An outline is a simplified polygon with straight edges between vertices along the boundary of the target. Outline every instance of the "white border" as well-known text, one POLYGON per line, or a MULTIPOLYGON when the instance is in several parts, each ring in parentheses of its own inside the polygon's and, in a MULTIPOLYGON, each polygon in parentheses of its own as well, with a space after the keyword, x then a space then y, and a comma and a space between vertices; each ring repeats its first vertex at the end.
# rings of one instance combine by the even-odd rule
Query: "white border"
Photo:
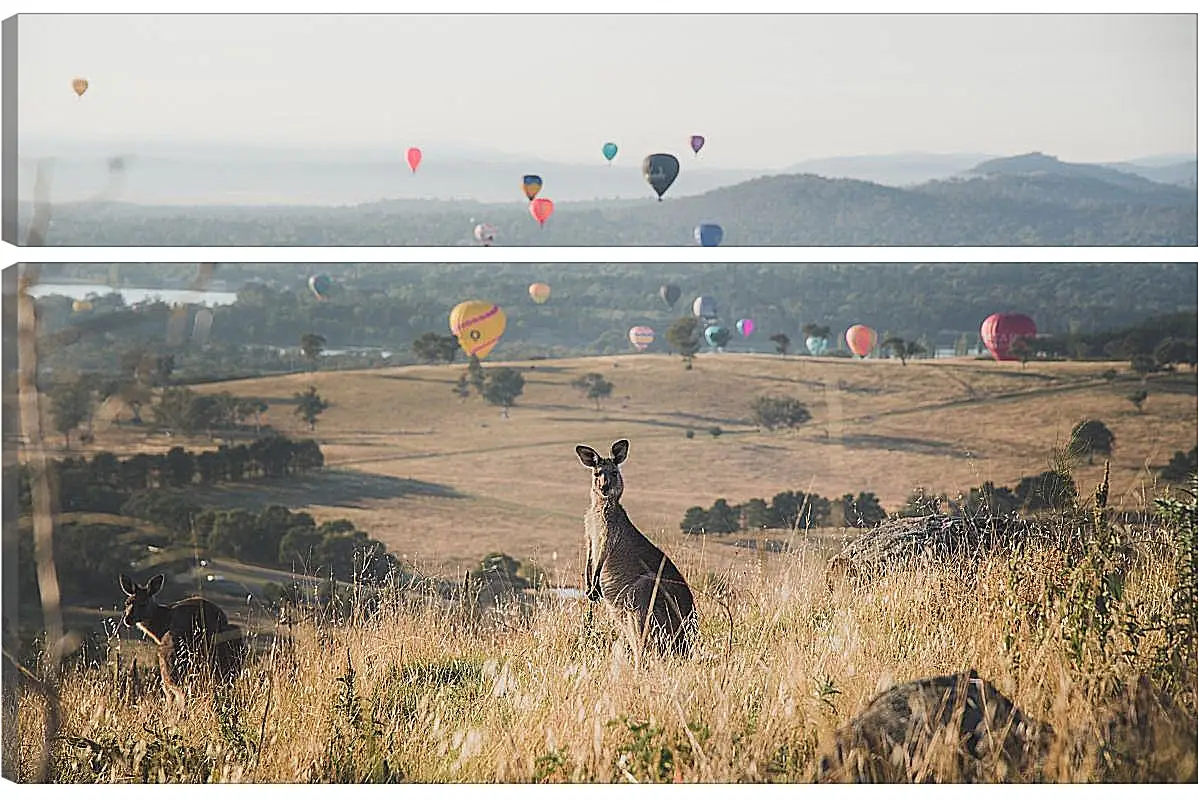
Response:
POLYGON ((802 3, 784 3, 779 0, 742 0, 722 3, 694 0, 684 3, 668 0, 608 0, 600 4, 566 4, 549 0, 361 0, 344 0, 334 3, 323 0, 293 0, 283 6, 276 0, 185 0, 168 5, 142 0, 128 0, 97 3, 86 0, 28 0, 0 3, 0 17, 18 13, 98 13, 103 14, 126 13, 176 14, 183 13, 277 13, 281 14, 346 13, 394 14, 411 13, 452 13, 499 14, 528 13, 606 16, 616 14, 785 14, 808 13, 835 14, 950 14, 965 15, 988 14, 1195 14, 1198 10, 1196 0, 1143 0, 1137 3, 1101 0, 1084 3, 1073 0, 1018 0, 961 3, 950 0, 809 0, 802 3))
POLYGON ((718 248, 682 247, 285 247, 260 246, 230 247, 18 247, 5 243, 0 248, 0 266, 22 261, 54 263, 188 263, 195 262, 240 263, 611 263, 935 263, 1198 263, 1198 247, 740 247, 718 248))

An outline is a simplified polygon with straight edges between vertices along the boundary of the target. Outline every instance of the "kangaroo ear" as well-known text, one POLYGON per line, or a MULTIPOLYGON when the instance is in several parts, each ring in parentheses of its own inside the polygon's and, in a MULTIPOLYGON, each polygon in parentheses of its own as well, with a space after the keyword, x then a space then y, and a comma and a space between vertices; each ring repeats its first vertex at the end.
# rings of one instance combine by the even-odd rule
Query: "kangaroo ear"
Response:
POLYGON ((122 572, 119 576, 119 583, 122 590, 127 596, 133 596, 135 593, 136 585, 132 579, 127 575, 122 572))
POLYGON ((601 460, 601 458, 597 451, 587 445, 576 445, 576 452, 580 460, 583 465, 592 469, 597 468, 601 460))
POLYGON ((622 439, 612 443, 612 455, 617 465, 627 459, 630 444, 628 439, 622 439))
POLYGON ((158 574, 151 579, 147 585, 148 590, 150 595, 155 595, 163 588, 165 581, 165 574, 158 574))

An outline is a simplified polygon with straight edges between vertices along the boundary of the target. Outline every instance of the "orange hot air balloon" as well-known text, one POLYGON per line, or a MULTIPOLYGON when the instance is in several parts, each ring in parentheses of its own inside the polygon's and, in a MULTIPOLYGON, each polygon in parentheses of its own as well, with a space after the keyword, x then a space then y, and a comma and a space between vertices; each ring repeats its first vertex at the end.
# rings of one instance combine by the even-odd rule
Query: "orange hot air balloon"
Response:
POLYGON ((865 325, 855 324, 846 331, 845 338, 850 350, 856 355, 863 358, 873 349, 877 339, 877 334, 875 330, 865 325))
POLYGON ((89 82, 83 78, 76 78, 72 80, 72 87, 77 96, 81 97, 88 90, 89 82))
POLYGON ((543 304, 548 300, 552 290, 548 284, 538 282, 530 285, 529 290, 530 296, 534 303, 539 304, 543 304))
POLYGON ((412 147, 407 150, 406 157, 407 163, 414 174, 422 159, 422 151, 418 148, 412 147))
POLYGON ((531 214, 539 223, 543 227, 547 219, 553 214, 554 208, 554 204, 552 200, 545 198, 538 198, 531 201, 529 206, 531 214))

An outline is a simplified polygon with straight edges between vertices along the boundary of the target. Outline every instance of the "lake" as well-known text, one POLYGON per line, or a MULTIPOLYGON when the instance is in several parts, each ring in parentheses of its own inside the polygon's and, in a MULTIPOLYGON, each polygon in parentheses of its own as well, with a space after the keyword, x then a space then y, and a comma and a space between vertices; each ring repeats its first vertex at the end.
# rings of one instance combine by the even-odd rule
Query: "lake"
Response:
POLYGON ((201 291, 170 289, 150 289, 130 287, 115 288, 100 284, 64 284, 42 283, 36 285, 29 290, 30 295, 37 297, 52 295, 60 295, 75 299, 84 299, 91 295, 106 295, 114 292, 120 294, 127 305, 133 305, 158 298, 167 303, 185 303, 209 306, 230 305, 237 300, 236 292, 214 291, 201 291))

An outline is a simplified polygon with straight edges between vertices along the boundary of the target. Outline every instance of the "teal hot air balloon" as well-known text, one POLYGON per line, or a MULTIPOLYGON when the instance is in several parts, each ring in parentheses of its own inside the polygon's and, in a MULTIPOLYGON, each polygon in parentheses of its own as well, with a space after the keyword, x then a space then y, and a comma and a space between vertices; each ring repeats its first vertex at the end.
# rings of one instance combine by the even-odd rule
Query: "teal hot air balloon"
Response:
POLYGON ((308 284, 309 288, 318 299, 322 300, 326 299, 332 284, 331 278, 325 274, 319 274, 310 277, 308 284))
POLYGON ((704 332, 704 337, 708 344, 715 348, 723 348, 728 342, 731 335, 727 328, 719 325, 709 325, 704 332))
POLYGON ((823 336, 808 336, 805 341, 805 345, 812 356, 822 356, 827 353, 830 345, 828 338, 823 336))
POLYGON ((674 155, 662 153, 648 155, 642 162, 642 171, 646 180, 658 195, 659 202, 662 201, 662 197, 678 176, 680 168, 679 161, 674 155))
POLYGON ((609 163, 614 159, 618 152, 618 146, 612 142, 606 142, 602 147, 602 154, 609 163))

